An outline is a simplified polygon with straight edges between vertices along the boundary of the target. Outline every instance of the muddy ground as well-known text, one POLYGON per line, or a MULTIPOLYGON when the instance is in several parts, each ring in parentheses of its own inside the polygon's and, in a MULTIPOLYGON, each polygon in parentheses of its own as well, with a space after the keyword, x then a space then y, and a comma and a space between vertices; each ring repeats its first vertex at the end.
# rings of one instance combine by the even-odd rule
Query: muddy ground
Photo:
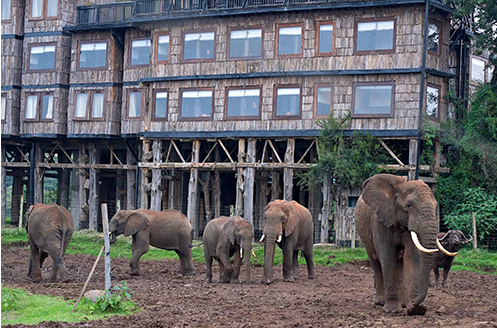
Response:
MULTIPOLYGON (((332 267, 317 267, 317 279, 307 280, 305 267, 301 266, 302 278, 293 283, 282 282, 281 266, 276 266, 274 275, 277 281, 270 285, 261 285, 262 267, 252 267, 252 281, 247 284, 209 284, 205 282, 205 264, 195 263, 197 274, 188 278, 177 274, 179 266, 178 260, 141 261, 142 276, 130 277, 127 272, 129 268, 128 259, 112 259, 112 285, 121 285, 120 281, 125 280, 133 292, 132 298, 141 310, 136 314, 124 317, 116 316, 103 320, 78 323, 42 322, 35 327, 182 327, 405 327, 497 327, 497 276, 463 271, 451 272, 449 276, 449 288, 439 289, 430 288, 425 303, 429 309, 424 316, 384 315, 380 306, 373 306, 373 273, 365 262, 332 267)), ((67 299, 74 299, 78 297, 95 260, 94 256, 76 255, 66 255, 65 262, 72 280, 68 284, 48 283, 51 267, 51 259, 47 259, 43 273, 43 282, 39 284, 32 283, 26 276, 29 253, 28 247, 2 247, 1 260, 1 282, 8 287, 22 287, 33 293, 62 296, 67 299)), ((87 289, 104 289, 104 265, 101 259, 87 289)), ((213 274, 218 277, 217 265, 213 274)), ((4 327, 24 327, 24 325, 9 326, 4 327)))

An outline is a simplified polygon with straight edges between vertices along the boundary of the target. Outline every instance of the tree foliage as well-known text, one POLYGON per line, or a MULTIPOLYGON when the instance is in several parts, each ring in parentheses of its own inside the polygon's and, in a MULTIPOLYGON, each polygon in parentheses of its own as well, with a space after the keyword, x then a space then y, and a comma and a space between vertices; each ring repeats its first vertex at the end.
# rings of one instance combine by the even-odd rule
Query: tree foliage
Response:
POLYGON ((381 169, 379 165, 385 163, 388 155, 375 138, 367 134, 356 132, 350 137, 344 137, 344 130, 349 126, 350 120, 350 115, 336 119, 330 116, 329 118, 318 122, 321 129, 320 134, 317 140, 318 144, 318 161, 314 167, 308 172, 302 175, 300 185, 320 184, 326 179, 330 179, 335 187, 356 187, 361 186, 362 182, 369 177, 380 172, 381 169))

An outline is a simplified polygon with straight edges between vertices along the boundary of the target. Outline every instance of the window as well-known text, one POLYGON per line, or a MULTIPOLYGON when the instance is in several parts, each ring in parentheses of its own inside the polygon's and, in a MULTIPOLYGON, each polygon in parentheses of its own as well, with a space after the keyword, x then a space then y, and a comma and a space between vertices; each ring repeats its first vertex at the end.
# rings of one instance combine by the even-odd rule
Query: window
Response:
POLYGON ((210 119, 212 112, 212 100, 213 90, 181 90, 181 110, 180 117, 183 119, 210 119))
POLYGON ((384 20, 382 21, 361 21, 356 22, 356 53, 386 52, 394 52, 395 48, 395 35, 394 30, 395 24, 395 20, 384 20))
POLYGON ((277 26, 277 45, 278 47, 277 52, 278 56, 301 56, 302 52, 302 30, 303 28, 301 24, 297 25, 289 26, 277 26))
POLYGON ((315 88, 315 116, 323 118, 327 117, 331 114, 332 108, 333 93, 333 89, 331 85, 317 85, 315 88))
POLYGON ((167 62, 169 59, 169 47, 170 39, 169 35, 159 35, 157 39, 157 56, 156 61, 159 62, 167 62))
POLYGON ((485 81, 485 70, 486 62, 483 60, 472 56, 471 61, 471 79, 472 81, 483 82, 485 81))
POLYGON ((317 45, 316 54, 320 55, 327 54, 331 54, 333 50, 334 36, 334 27, 333 23, 329 22, 317 22, 317 29, 318 29, 316 45, 317 45))
POLYGON ((45 45, 35 45, 37 46, 31 45, 30 47, 29 70, 55 70, 55 62, 56 44, 47 44, 45 45))
POLYGON ((156 90, 155 93, 155 103, 154 118, 158 120, 163 120, 167 119, 168 93, 166 90, 156 90))
POLYGON ((207 59, 214 59, 214 42, 215 32, 201 32, 199 33, 185 33, 184 38, 184 60, 207 59))
POLYGON ((262 48, 262 28, 258 28, 254 29, 233 30, 230 32, 229 51, 229 58, 261 58, 262 48))
POLYGON ((275 118, 299 118, 300 116, 301 90, 299 86, 287 86, 283 87, 276 87, 276 107, 275 118))
POLYGON ((46 94, 36 94, 27 94, 26 106, 25 117, 26 120, 53 120, 53 94, 48 93, 46 94))
POLYGON ((144 104, 144 92, 141 90, 128 90, 128 107, 127 118, 140 118, 141 116, 141 109, 144 104))
POLYGON ((1 120, 4 121, 6 116, 6 114, 7 98, 5 94, 2 94, 1 97, 1 120))
POLYGON ((426 113, 429 117, 438 118, 439 118, 439 107, 440 91, 440 87, 431 85, 427 85, 427 92, 426 109, 426 113))
POLYGON ((226 118, 250 118, 252 119, 260 117, 259 111, 260 105, 260 98, 261 92, 260 88, 253 89, 255 88, 233 89, 227 89, 227 100, 226 118))
POLYGON ((437 24, 433 22, 429 22, 428 25, 428 43, 427 48, 428 52, 433 53, 431 54, 439 55, 440 39, 440 26, 437 24))
POLYGON ((348 198, 347 207, 356 207, 357 202, 359 198, 358 196, 349 196, 348 198))
POLYGON ((138 40, 131 40, 131 51, 130 66, 148 66, 150 61, 151 40, 147 39, 142 39, 138 40))
POLYGON ((58 0, 32 0, 31 17, 32 18, 39 18, 37 19, 50 18, 48 17, 54 18, 58 16, 58 0))
POLYGON ((80 43, 79 62, 79 68, 105 68, 107 64, 107 42, 96 42, 86 43, 80 43))
POLYGON ((87 119, 85 120, 94 119, 102 119, 103 117, 104 99, 104 95, 103 91, 91 91, 83 93, 78 93, 76 97, 76 106, 74 114, 74 119, 87 119))
POLYGON ((392 115, 393 105, 393 98, 394 82, 388 82, 386 83, 360 83, 354 84, 353 107, 353 115, 368 116, 376 116, 387 117, 392 115))
POLYGON ((11 16, 11 0, 1 0, 1 19, 2 21, 6 21, 10 20, 11 16))

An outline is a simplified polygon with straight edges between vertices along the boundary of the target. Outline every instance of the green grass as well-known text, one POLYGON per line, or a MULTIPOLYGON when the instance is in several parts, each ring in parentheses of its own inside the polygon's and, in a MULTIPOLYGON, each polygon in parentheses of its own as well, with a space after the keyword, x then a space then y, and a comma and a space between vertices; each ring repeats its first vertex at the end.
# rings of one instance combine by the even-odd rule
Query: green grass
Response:
POLYGON ((458 255, 455 258, 451 270, 457 271, 460 270, 467 270, 476 272, 480 273, 491 274, 497 274, 497 253, 479 249, 475 251, 471 248, 466 248, 459 251, 458 255))
MULTIPOLYGON (((105 318, 112 313, 101 313, 97 314, 89 312, 89 301, 82 300, 74 312, 72 312, 75 300, 65 300, 61 297, 54 297, 42 295, 34 295, 24 290, 15 288, 7 288, 2 286, 1 290, 2 298, 2 326, 8 324, 23 324, 30 325, 37 324, 43 321, 77 322, 95 320, 105 318)), ((134 304, 128 301, 125 305, 125 310, 117 314, 121 315, 131 314, 134 308, 134 304)))

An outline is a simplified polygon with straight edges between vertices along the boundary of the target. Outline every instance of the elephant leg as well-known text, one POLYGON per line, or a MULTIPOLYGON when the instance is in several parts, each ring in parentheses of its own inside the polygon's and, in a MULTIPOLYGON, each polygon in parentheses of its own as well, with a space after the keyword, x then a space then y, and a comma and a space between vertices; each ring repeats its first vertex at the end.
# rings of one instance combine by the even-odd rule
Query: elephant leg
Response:
POLYGON ((304 246, 303 253, 306 262, 308 274, 308 279, 314 279, 316 276, 315 269, 315 265, 313 259, 313 242, 312 238, 309 238, 309 242, 304 246))
POLYGON ((233 282, 237 283, 238 282, 240 270, 242 262, 242 259, 240 255, 240 249, 237 249, 235 252, 234 256, 233 265, 233 272, 232 272, 230 281, 233 282))
POLYGON ((447 279, 449 271, 448 269, 444 268, 443 272, 443 276, 442 287, 447 287, 447 279))
POLYGON ((143 255, 149 251, 149 234, 143 231, 141 231, 134 235, 133 234, 132 249, 132 257, 130 261, 130 275, 140 276, 139 267, 139 260, 143 255))
POLYGON ((39 265, 40 261, 40 252, 39 248, 35 245, 34 244, 30 244, 30 259, 28 272, 28 276, 32 278, 34 282, 39 283, 37 282, 41 282, 42 278, 41 269, 39 265))
POLYGON ((398 273, 397 268, 397 257, 395 248, 391 247, 390 249, 383 249, 382 254, 380 257, 381 272, 382 272, 384 288, 385 292, 385 303, 383 306, 383 311, 387 313, 400 313, 402 309, 399 297, 398 273))
POLYGON ((218 255, 220 266, 220 277, 219 282, 224 283, 229 283, 231 279, 231 277, 233 270, 233 266, 229 258, 229 254, 223 253, 218 255))
POLYGON ((194 275, 196 274, 193 264, 192 256, 192 252, 191 248, 185 247, 183 247, 176 251, 180 259, 180 274, 185 275, 183 276, 194 275))
POLYGON ((206 282, 211 283, 212 281, 212 269, 213 257, 209 255, 205 255, 206 267, 206 282))
POLYGON ((40 250, 39 266, 41 269, 45 260, 48 256, 49 254, 47 252, 41 251, 40 250))
MULTIPOLYGON (((380 264, 377 260, 371 260, 369 261, 374 273, 374 285, 375 291, 374 304, 383 306, 385 303, 385 294, 383 280, 383 276, 380 264)), ((368 253, 368 257, 371 259, 373 258, 368 253)))
POLYGON ((299 251, 297 250, 296 249, 293 253, 293 260, 292 258, 293 266, 293 275, 294 279, 298 279, 300 278, 300 274, 298 260, 299 251))
POLYGON ((217 258, 218 265, 219 269, 219 278, 218 282, 222 281, 221 280, 221 276, 225 269, 225 267, 222 261, 217 258))
POLYGON ((283 281, 292 282, 295 280, 293 275, 293 271, 294 267, 293 262, 294 254, 293 247, 290 247, 289 243, 284 240, 283 243, 282 247, 283 255, 283 281))

